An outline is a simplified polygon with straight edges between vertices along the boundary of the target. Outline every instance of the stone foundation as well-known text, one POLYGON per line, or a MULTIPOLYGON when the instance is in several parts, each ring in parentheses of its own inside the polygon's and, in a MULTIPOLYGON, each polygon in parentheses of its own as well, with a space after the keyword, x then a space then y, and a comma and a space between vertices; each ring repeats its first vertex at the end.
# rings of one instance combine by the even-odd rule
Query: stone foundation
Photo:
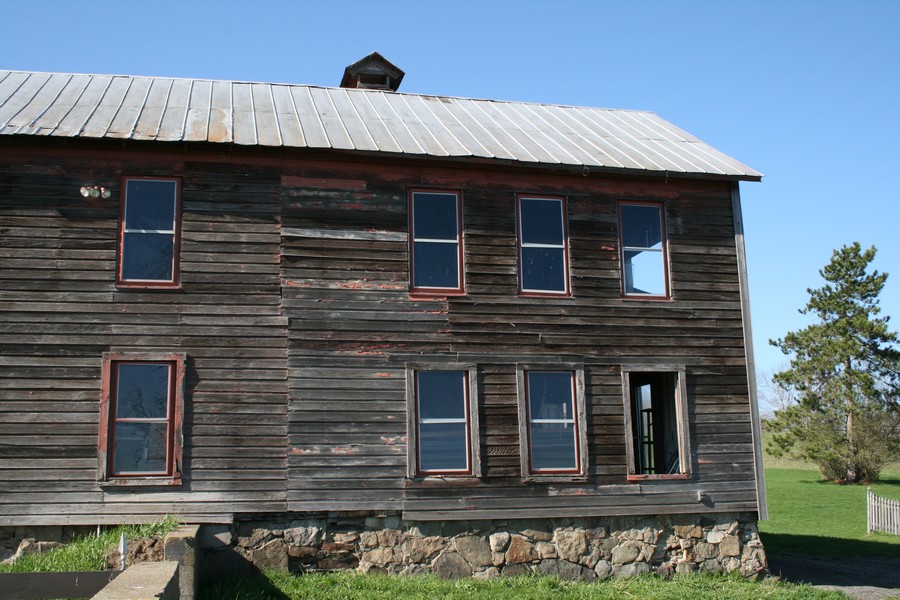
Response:
POLYGON ((288 520, 248 521, 230 526, 202 526, 200 536, 201 564, 207 577, 224 573, 239 574, 242 570, 272 568, 299 572, 345 570, 408 575, 430 573, 449 578, 471 577, 484 578, 532 573, 587 580, 638 575, 653 572, 669 577, 675 573, 738 571, 746 577, 754 577, 766 570, 766 559, 753 514, 667 515, 655 517, 425 522, 405 522, 396 513, 382 516, 337 516, 329 514, 288 520))

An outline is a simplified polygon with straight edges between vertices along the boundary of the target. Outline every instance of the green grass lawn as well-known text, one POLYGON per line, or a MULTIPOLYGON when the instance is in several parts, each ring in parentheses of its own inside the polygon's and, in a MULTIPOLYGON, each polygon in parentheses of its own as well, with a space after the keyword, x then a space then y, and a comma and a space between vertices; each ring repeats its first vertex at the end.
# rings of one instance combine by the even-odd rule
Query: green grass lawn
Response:
MULTIPOLYGON (((768 499, 769 520, 759 523, 764 545, 768 552, 817 556, 877 556, 900 557, 900 536, 877 533, 866 535, 866 485, 839 485, 821 480, 819 472, 812 463, 784 458, 776 458, 764 453, 765 474, 768 499)), ((880 496, 900 499, 900 464, 892 464, 883 471, 880 481, 871 485, 873 492, 880 496)), ((764 433, 763 444, 768 440, 764 433)))
POLYGON ((791 584, 770 580, 750 582, 738 577, 702 575, 680 576, 671 581, 652 576, 589 583, 562 581, 556 578, 526 576, 479 581, 472 579, 449 581, 430 576, 403 577, 349 573, 312 574, 299 576, 278 572, 269 572, 264 575, 225 582, 201 591, 200 600, 270 600, 326 598, 333 600, 357 599, 390 600, 437 598, 444 600, 544 600, 607 599, 618 598, 681 600, 685 599, 750 600, 761 599, 838 600, 846 597, 841 594, 814 589, 810 586, 791 584))

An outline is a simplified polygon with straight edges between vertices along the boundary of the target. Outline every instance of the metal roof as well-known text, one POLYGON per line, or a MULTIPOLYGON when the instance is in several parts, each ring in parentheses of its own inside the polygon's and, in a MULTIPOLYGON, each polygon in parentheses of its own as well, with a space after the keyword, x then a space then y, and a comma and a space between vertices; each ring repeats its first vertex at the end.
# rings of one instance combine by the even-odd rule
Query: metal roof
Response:
POLYGON ((0 71, 0 135, 20 135, 215 143, 370 152, 433 157, 475 157, 535 164, 724 176, 739 179, 758 180, 762 174, 718 151, 651 112, 446 97, 372 90, 278 84, 149 77, 0 71))

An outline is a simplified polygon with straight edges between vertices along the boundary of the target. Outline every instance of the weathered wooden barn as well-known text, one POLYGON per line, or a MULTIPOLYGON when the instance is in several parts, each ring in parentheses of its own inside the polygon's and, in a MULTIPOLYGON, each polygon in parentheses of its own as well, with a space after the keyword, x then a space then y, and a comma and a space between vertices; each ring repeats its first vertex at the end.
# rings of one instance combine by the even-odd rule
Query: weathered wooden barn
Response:
MULTIPOLYGON (((651 113, 397 93, 403 72, 375 53, 347 68, 340 88, 182 79, 1 71, 0 80, 0 526, 79 525, 149 521, 173 513, 186 522, 217 524, 239 544, 242 524, 283 523, 255 542, 282 543, 287 561, 412 571, 441 563, 471 573, 575 564, 581 575, 662 562, 752 570, 762 562, 753 526, 765 510, 738 182, 759 180, 761 175, 651 113), (439 539, 434 553, 373 555, 373 550, 411 545, 418 535, 439 539), (614 550, 638 539, 644 555, 616 562, 614 550), (584 533, 587 546, 573 557, 556 541, 584 533), (472 543, 490 546, 487 561, 472 557, 472 543), (737 553, 725 548, 722 537, 739 539, 737 553), (659 550, 673 534, 688 542, 659 550), (653 529, 652 540, 627 533, 653 529)), ((260 547, 240 549, 251 560, 260 547)))

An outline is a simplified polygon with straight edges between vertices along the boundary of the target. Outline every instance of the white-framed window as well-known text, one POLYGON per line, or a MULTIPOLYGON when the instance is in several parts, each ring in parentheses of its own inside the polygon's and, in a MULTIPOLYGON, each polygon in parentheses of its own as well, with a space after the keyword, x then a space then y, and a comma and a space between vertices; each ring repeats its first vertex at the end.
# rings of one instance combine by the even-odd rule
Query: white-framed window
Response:
POLYGON ((517 234, 519 257, 519 292, 528 295, 565 295, 569 294, 567 213, 565 199, 553 197, 535 197, 519 195, 517 199, 517 234))
POLYGON ((460 193, 455 191, 411 190, 410 195, 409 213, 410 243, 410 290, 417 293, 434 294, 460 294, 464 292, 464 279, 462 229, 462 198, 460 193))
POLYGON ((666 299, 670 297, 670 288, 668 263, 665 207, 664 203, 638 202, 623 202, 618 203, 619 238, 623 295, 627 297, 656 299, 666 299))

